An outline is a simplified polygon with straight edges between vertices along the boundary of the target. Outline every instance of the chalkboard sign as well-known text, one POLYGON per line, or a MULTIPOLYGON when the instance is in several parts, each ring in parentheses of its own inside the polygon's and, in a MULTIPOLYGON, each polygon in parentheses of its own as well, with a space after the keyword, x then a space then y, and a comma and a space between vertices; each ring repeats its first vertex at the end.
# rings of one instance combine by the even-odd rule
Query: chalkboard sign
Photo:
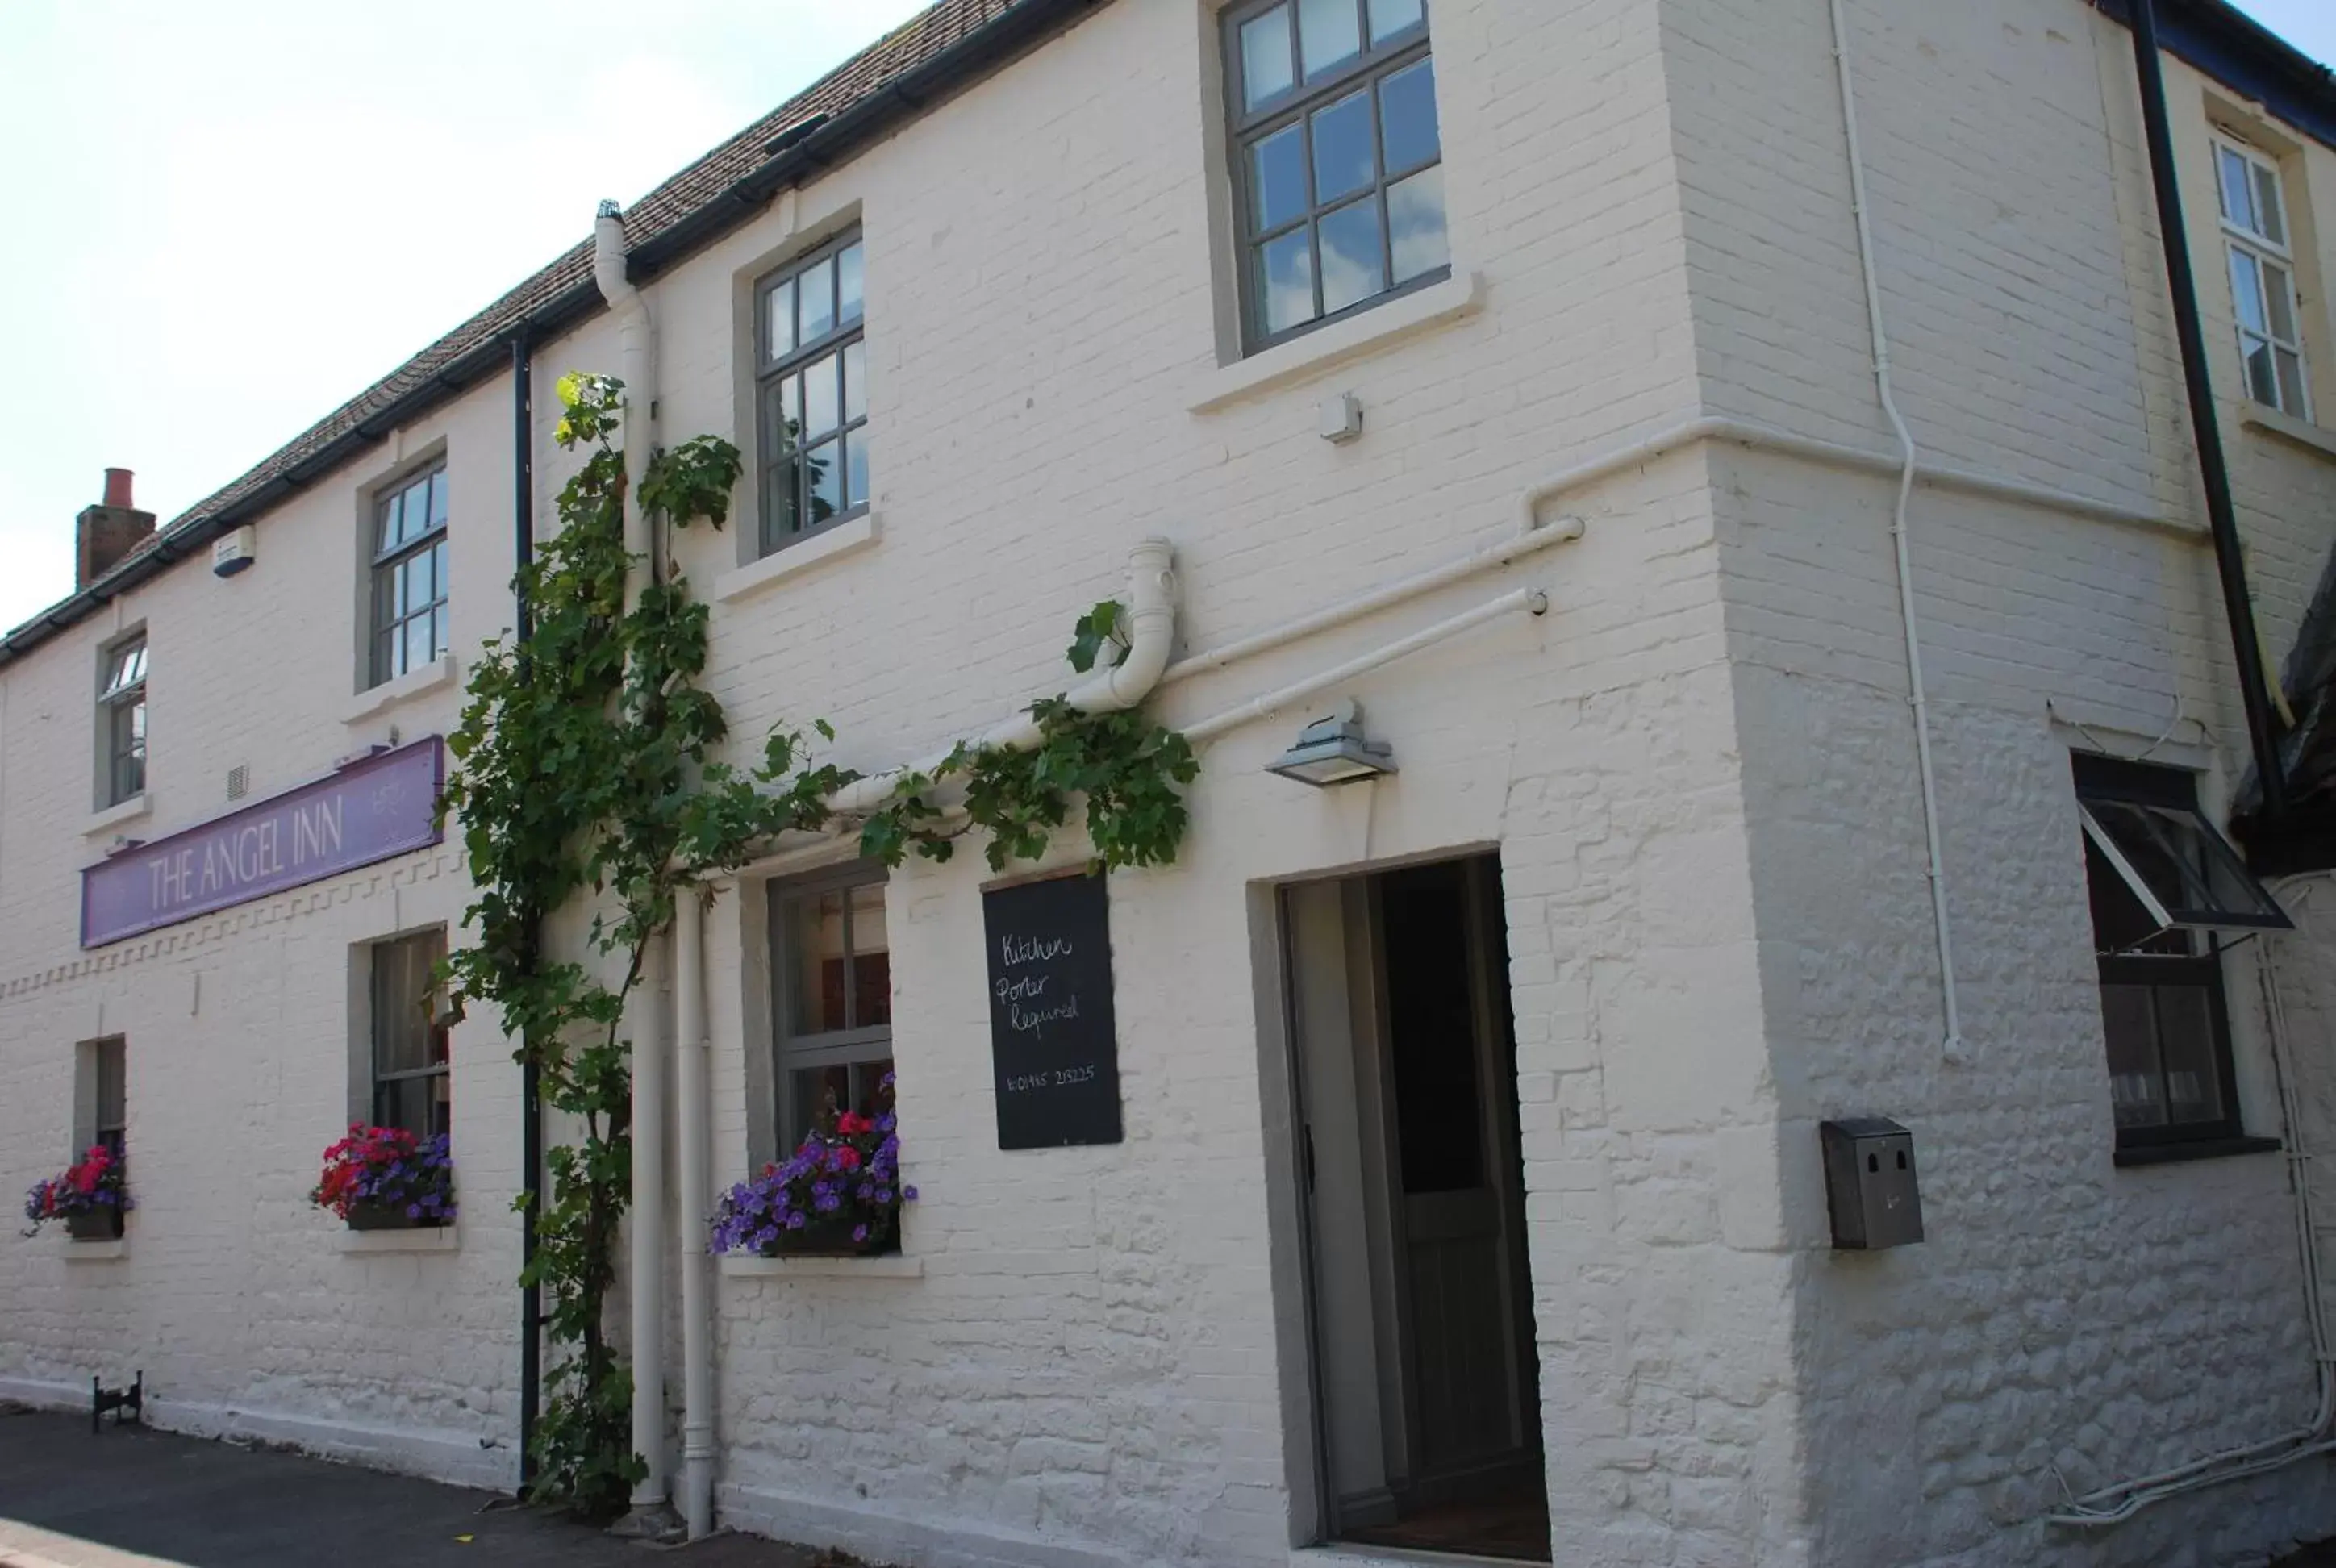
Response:
POLYGON ((1089 873, 990 889, 983 894, 999 1148, 1010 1150, 1117 1143, 1123 1139, 1115 1038, 1106 885, 1103 875, 1089 873))

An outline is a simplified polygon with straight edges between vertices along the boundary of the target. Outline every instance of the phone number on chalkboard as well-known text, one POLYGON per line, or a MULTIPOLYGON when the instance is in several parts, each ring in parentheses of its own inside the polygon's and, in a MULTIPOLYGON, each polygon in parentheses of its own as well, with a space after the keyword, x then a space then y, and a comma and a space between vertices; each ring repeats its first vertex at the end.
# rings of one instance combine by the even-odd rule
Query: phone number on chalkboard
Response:
POLYGON ((1090 1065, 1007 1077, 1005 1082, 1005 1088, 1011 1093, 1053 1086, 1061 1086, 1095 1081, 1097 1070, 1095 1066, 1090 1065))

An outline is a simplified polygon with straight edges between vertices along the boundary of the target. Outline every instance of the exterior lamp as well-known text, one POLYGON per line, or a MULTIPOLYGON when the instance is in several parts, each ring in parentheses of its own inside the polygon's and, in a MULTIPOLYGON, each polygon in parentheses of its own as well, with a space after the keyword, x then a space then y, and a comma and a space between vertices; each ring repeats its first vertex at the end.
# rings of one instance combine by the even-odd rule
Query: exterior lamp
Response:
POLYGON ((1320 788, 1396 773, 1391 745, 1366 739, 1359 706, 1351 699, 1343 699, 1330 714, 1309 724, 1292 747, 1269 765, 1267 770, 1320 788))

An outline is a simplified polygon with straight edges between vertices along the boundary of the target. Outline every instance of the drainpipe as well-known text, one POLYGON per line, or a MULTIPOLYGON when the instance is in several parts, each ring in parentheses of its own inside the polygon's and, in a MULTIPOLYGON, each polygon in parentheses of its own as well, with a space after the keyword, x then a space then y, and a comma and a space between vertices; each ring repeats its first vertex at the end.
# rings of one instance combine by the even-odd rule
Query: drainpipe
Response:
MULTIPOLYGON (((650 976, 656 954, 650 953, 627 1008, 627 1034, 631 1045, 631 1210, 629 1262, 632 1393, 632 1446, 646 1469, 633 1491, 630 1514, 616 1527, 620 1534, 667 1539, 678 1533, 668 1504, 669 1484, 664 1441, 663 1315, 665 1122, 664 1054, 657 1047, 660 1011, 650 976)), ((634 560, 627 573, 627 608, 637 602, 649 567, 649 541, 638 496, 653 441, 655 339, 647 301, 626 277, 626 234, 618 203, 600 202, 595 226, 594 276, 603 297, 619 319, 625 405, 621 432, 627 486, 623 508, 624 545, 634 560)))
POLYGON ((2158 215, 2198 462, 2251 746, 2261 789, 2264 819, 2277 819, 2286 813, 2286 792, 2260 642, 2246 579, 2210 374, 2179 190, 2156 33, 2154 0, 2127 0, 2128 16, 2158 215))
POLYGON ((696 889, 684 887, 676 902, 674 928, 674 984, 676 1034, 675 1044, 679 1145, 676 1183, 681 1219, 680 1274, 684 1370, 683 1511, 689 1540, 697 1540, 712 1533, 715 1449, 708 1246, 710 1203, 709 1146, 712 1117, 703 959, 705 907, 696 889))
MULTIPOLYGON (((523 574, 532 561, 531 346, 524 330, 511 340, 514 492, 513 496, 514 623, 522 662, 533 628, 532 607, 523 586, 523 574)), ((521 1286, 519 1443, 521 1451, 519 1495, 523 1500, 535 1477, 534 1439, 540 1398, 540 1289, 531 1279, 521 1286)), ((540 1200, 542 1155, 540 1069, 530 1052, 522 1062, 521 1233, 523 1278, 528 1278, 538 1249, 537 1203, 540 1200)), ((540 932, 530 932, 530 941, 540 940, 540 932)))

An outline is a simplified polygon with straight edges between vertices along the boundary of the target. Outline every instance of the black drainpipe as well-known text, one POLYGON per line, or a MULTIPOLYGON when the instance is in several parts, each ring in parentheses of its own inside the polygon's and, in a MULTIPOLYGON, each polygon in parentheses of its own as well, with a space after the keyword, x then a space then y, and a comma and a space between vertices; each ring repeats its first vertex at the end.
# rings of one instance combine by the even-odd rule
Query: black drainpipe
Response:
MULTIPOLYGON (((522 1060, 522 1265, 520 1388, 520 1495, 523 1500, 536 1475, 533 1445, 540 1399, 540 1290, 531 1278, 538 1245, 537 1210, 543 1159, 540 1070, 530 1052, 522 1060)), ((513 544, 515 567, 513 583, 515 633, 522 649, 533 628, 532 609, 524 589, 522 574, 532 560, 531 344, 524 330, 511 339, 514 490, 513 544)))
POLYGON ((2265 820, 2275 820, 2286 813, 2285 785, 2271 705, 2236 526, 2179 193, 2156 33, 2154 0, 2127 0, 2128 14, 2156 201, 2201 478, 2205 492, 2211 531, 2265 820))

